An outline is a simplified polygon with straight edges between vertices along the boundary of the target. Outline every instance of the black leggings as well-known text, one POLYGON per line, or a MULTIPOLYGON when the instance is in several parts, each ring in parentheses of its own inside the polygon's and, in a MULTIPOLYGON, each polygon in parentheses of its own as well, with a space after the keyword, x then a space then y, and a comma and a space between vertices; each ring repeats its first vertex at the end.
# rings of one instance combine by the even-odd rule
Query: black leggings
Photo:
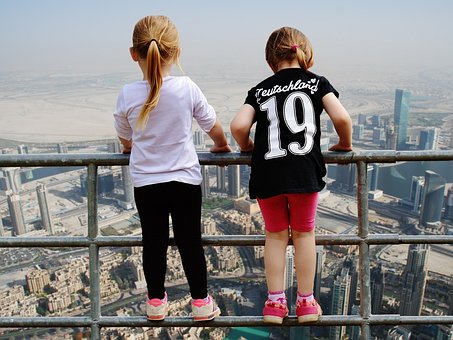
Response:
POLYGON ((201 186, 187 184, 179 182, 169 182, 134 188, 135 200, 141 223, 143 240, 143 265, 148 291, 148 297, 153 298, 163 298, 165 290, 164 286, 167 264, 167 252, 169 236, 169 215, 171 215, 175 241, 180 254, 184 271, 189 285, 192 298, 198 299, 207 297, 207 282, 206 261, 201 241, 201 186))

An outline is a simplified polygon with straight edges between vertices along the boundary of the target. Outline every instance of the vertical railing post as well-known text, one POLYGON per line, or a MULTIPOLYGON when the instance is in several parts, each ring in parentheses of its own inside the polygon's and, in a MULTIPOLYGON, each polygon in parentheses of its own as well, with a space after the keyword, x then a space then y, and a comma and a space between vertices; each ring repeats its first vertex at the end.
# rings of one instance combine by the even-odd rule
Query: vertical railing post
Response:
POLYGON ((364 239, 368 236, 368 197, 367 174, 367 163, 358 160, 357 165, 357 197, 358 219, 358 236, 362 238, 359 247, 359 265, 360 287, 360 313, 363 320, 361 327, 361 339, 370 339, 370 327, 368 322, 371 312, 370 270, 369 245, 364 239))
MULTIPOLYGON (((92 321, 91 330, 91 339, 100 339, 100 328, 98 324, 101 315, 100 308, 100 282, 99 259, 99 246, 95 243, 91 243, 89 247, 90 284, 90 292, 91 314, 92 321)), ((88 167, 87 186, 88 190, 88 238, 92 241, 96 240, 98 233, 98 221, 97 217, 98 203, 97 191, 98 186, 97 173, 97 166, 93 164, 89 164, 88 167)))

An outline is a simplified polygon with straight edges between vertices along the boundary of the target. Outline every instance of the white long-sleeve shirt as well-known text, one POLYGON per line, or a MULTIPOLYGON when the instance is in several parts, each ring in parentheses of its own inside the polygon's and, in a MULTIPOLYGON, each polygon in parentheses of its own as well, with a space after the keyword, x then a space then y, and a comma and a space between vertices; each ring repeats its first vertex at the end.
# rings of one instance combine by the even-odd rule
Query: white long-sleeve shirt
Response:
POLYGON ((156 107, 150 112, 148 121, 144 129, 137 129, 136 125, 140 111, 148 96, 149 84, 145 81, 140 81, 125 85, 118 96, 117 105, 114 115, 114 123, 118 136, 124 139, 133 141, 130 159, 130 170, 134 185, 138 187, 153 184, 174 181, 197 185, 201 183, 202 179, 199 162, 193 142, 192 129, 192 122, 194 117, 202 130, 209 133, 216 121, 216 115, 214 109, 207 101, 199 87, 189 78, 185 76, 178 77, 168 76, 163 79, 159 101, 156 107))

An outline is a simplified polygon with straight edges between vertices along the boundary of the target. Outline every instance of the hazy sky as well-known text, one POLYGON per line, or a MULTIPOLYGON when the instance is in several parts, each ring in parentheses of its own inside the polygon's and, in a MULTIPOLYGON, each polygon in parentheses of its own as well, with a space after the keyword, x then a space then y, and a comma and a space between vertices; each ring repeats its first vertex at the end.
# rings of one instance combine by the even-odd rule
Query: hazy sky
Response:
POLYGON ((265 43, 271 31, 282 26, 294 26, 303 31, 310 39, 315 50, 315 69, 366 72, 412 72, 425 69, 453 69, 453 0, 385 0, 369 2, 356 0, 332 1, 302 1, 298 0, 258 1, 232 0, 228 1, 118 0, 0 0, 0 72, 17 71, 38 71, 99 72, 128 71, 135 67, 128 54, 133 26, 143 16, 153 14, 164 14, 171 18, 180 32, 182 47, 182 63, 185 71, 209 69, 238 70, 266 70, 263 53, 265 43))

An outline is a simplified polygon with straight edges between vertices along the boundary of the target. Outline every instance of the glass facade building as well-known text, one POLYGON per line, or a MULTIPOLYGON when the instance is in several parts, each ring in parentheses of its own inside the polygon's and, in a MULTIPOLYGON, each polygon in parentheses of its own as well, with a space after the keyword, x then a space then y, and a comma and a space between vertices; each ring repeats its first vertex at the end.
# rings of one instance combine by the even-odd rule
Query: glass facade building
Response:
POLYGON ((396 136, 396 150, 405 150, 406 148, 407 129, 408 121, 408 116, 410 101, 410 92, 399 89, 397 89, 395 93, 394 116, 394 121, 396 136))

